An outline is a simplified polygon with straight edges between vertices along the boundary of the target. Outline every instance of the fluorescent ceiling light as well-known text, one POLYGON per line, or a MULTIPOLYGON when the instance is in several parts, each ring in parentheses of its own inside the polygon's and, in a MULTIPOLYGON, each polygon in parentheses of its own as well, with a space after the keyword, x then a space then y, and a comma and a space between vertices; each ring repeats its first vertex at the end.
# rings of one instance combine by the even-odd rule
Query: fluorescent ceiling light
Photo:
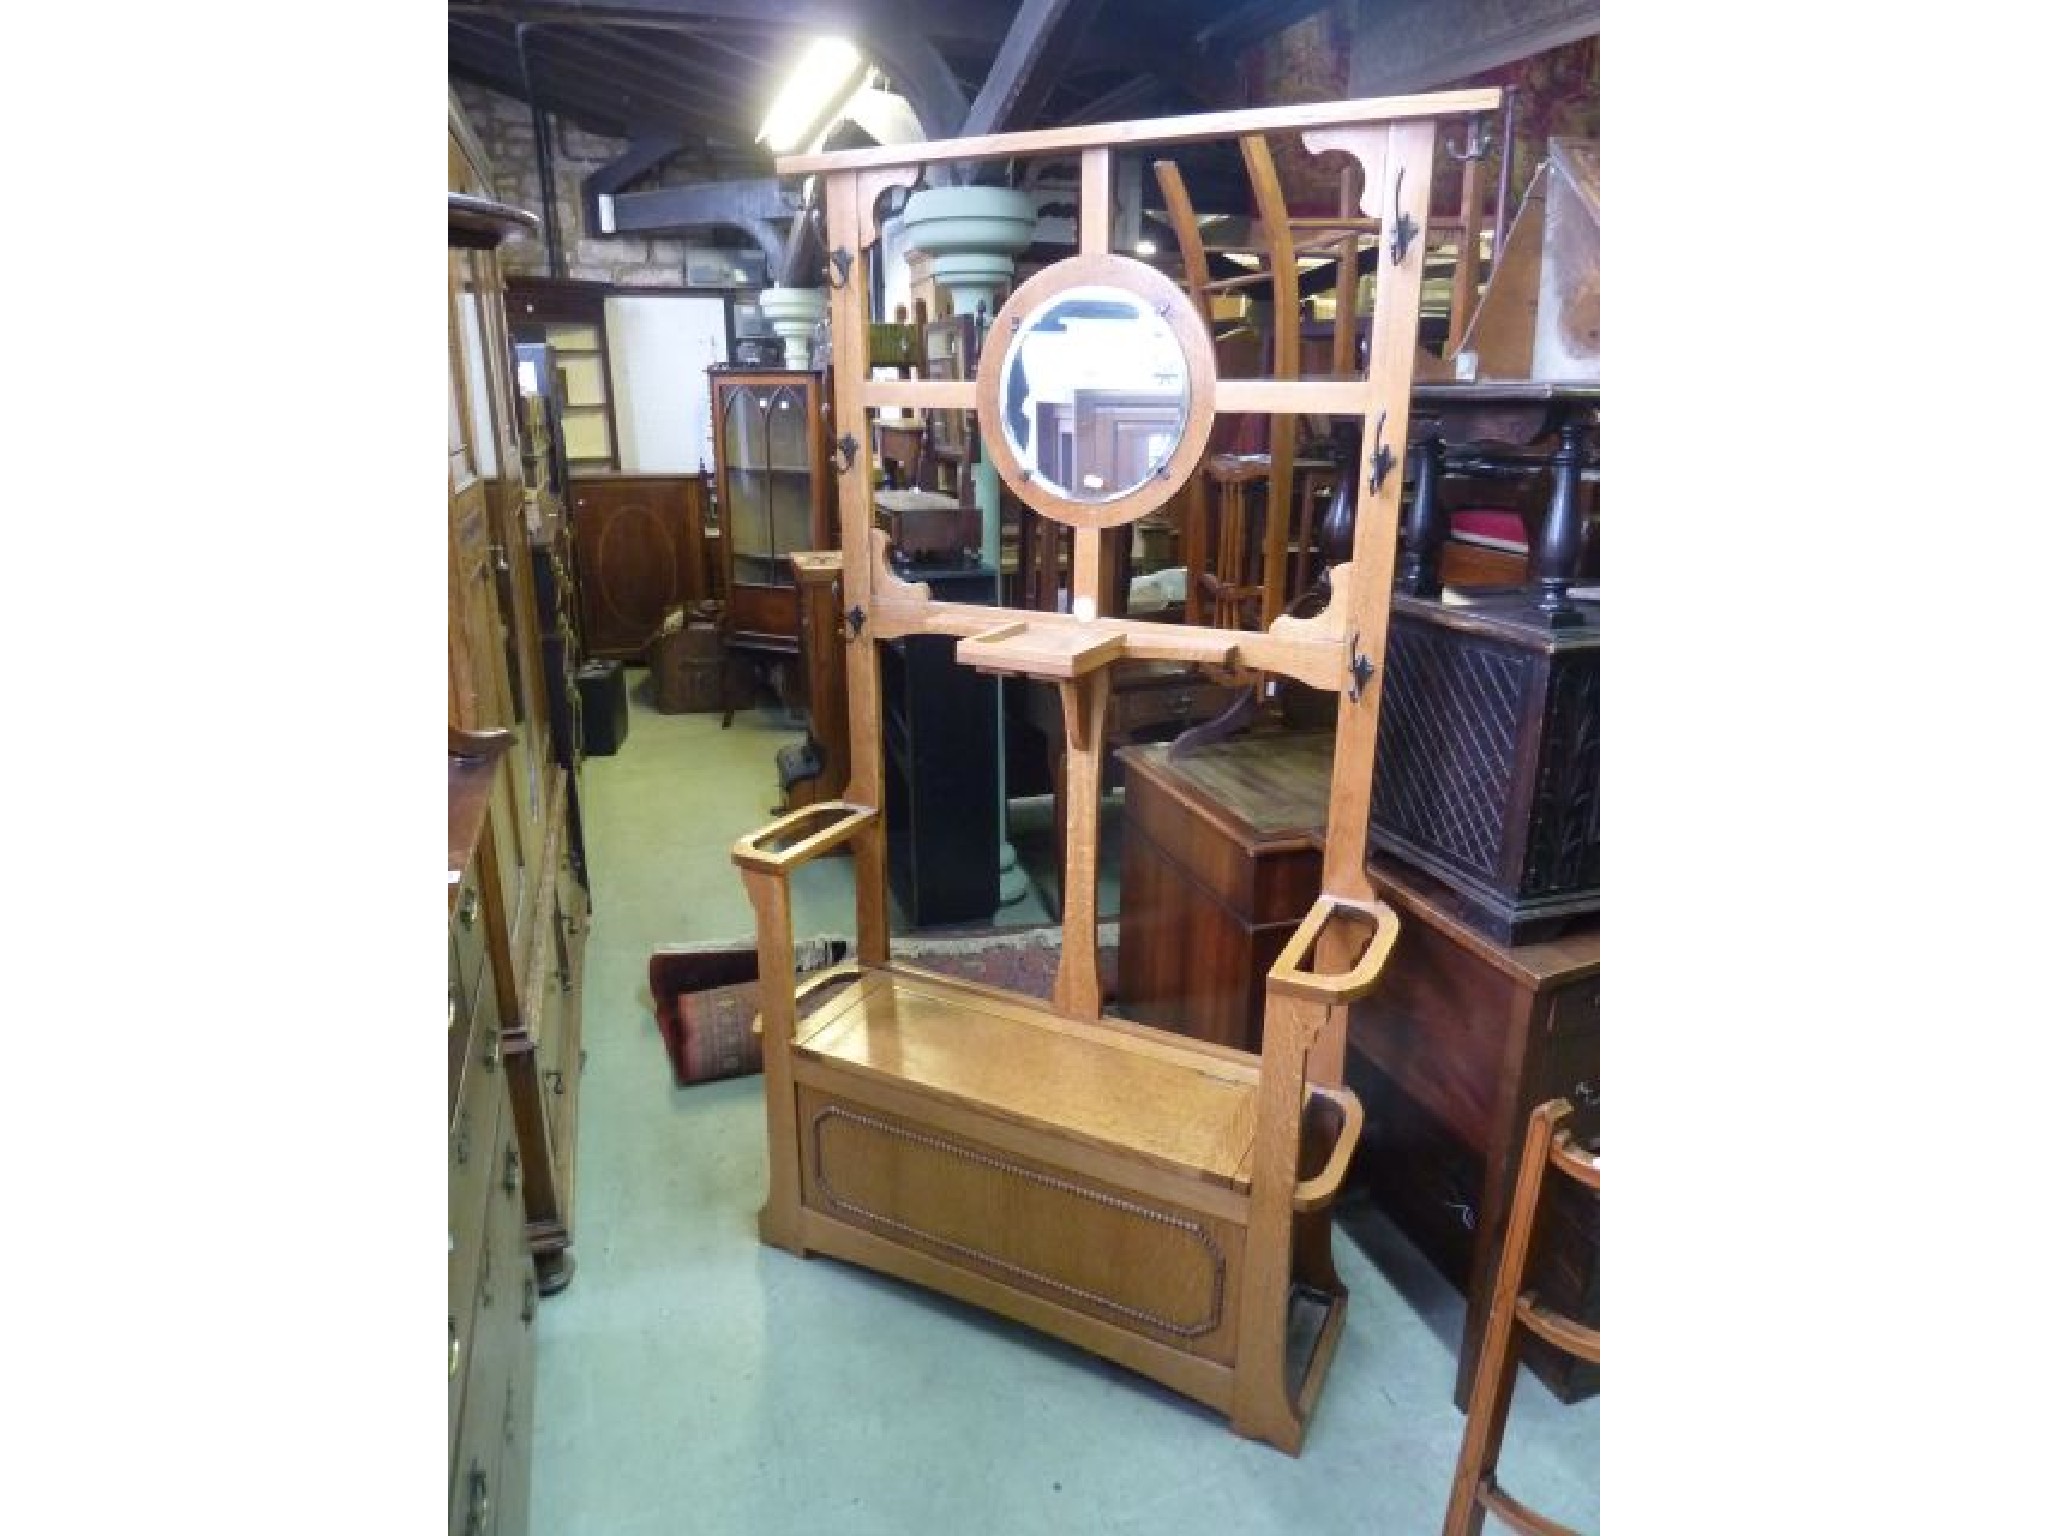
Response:
POLYGON ((838 37, 813 40, 775 99, 757 138, 775 153, 786 153, 806 143, 815 131, 836 117, 864 60, 851 43, 838 37))

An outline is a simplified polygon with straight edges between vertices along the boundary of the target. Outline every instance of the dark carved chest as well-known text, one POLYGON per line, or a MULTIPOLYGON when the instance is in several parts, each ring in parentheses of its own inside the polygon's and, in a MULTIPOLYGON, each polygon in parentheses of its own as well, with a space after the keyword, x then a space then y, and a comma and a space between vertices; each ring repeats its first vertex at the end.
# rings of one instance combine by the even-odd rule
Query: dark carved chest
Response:
POLYGON ((1599 910, 1599 632, 1596 624, 1558 632, 1534 622, 1519 595, 1461 604, 1398 596, 1390 625, 1372 811, 1372 847, 1438 881, 1468 921, 1498 942, 1520 943, 1556 932, 1567 919, 1599 910))

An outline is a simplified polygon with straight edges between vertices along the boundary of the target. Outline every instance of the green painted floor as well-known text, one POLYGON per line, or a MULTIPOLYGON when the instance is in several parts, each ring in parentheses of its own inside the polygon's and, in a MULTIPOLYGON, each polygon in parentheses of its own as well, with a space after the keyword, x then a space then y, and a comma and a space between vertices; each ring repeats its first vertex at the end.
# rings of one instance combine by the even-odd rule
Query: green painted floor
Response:
MULTIPOLYGON (((585 987, 573 1283, 540 1308, 532 1499, 534 1536, 648 1536, 690 1532, 841 1536, 1147 1533, 1303 1536, 1438 1532, 1463 1420, 1450 1399, 1461 1301, 1396 1230, 1367 1212, 1340 1224, 1336 1259, 1353 1292, 1345 1336, 1299 1459, 1233 1436, 1219 1417, 1064 1344, 831 1259, 800 1260, 758 1244, 753 1223, 766 1186, 759 1079, 673 1088, 646 990, 647 956, 657 945, 751 936, 751 915, 727 855, 733 838, 767 820, 775 797, 773 752, 796 735, 767 711, 742 712, 726 731, 716 715, 659 715, 645 704, 646 673, 628 671, 633 713, 621 752, 586 762, 582 781, 594 904, 585 987)), ((1598 1398, 1565 1408, 1525 1373, 1509 1425, 1502 1481, 1527 1502, 1587 1531, 1598 1530, 1598 1398)), ((798 873, 795 911, 802 932, 852 932, 850 862, 824 859, 798 873)), ((1001 920, 1043 921, 1043 909, 1029 896, 1001 920)))

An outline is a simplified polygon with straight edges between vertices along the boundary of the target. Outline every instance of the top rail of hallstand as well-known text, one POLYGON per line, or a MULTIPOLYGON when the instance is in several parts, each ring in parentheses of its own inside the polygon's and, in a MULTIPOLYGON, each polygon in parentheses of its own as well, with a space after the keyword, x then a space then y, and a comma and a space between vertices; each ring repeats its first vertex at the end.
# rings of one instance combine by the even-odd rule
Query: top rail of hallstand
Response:
POLYGON ((1093 148, 1143 146, 1217 139, 1246 134, 1275 133, 1465 115, 1497 110, 1503 94, 1497 87, 1299 104, 962 138, 777 157, 774 168, 782 176, 918 166, 942 162, 1043 156, 1093 148))

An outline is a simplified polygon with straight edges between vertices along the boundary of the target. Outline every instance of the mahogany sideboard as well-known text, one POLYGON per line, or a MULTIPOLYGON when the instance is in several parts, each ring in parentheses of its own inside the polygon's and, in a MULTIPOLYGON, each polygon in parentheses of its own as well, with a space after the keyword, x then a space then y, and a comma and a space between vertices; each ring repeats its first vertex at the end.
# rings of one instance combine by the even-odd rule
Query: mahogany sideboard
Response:
MULTIPOLYGON (((1366 1128, 1353 1177, 1468 1299, 1455 1399, 1466 1402, 1529 1109, 1549 1096, 1571 1096, 1597 1135, 1599 950, 1593 926, 1543 943, 1504 946, 1460 919, 1448 894, 1376 858, 1368 868, 1381 895, 1401 916, 1403 927, 1376 991, 1351 1011, 1347 1078, 1367 1108, 1366 1128)), ((1264 977, 1319 887, 1329 754, 1326 732, 1247 735, 1194 749, 1175 762, 1164 745, 1127 748, 1118 968, 1119 1010, 1125 1017, 1248 1050, 1259 1049, 1264 977)), ((1562 1203, 1531 1272, 1555 1305, 1593 1321, 1597 1307, 1597 1211, 1562 1203)), ((1597 1370, 1533 1342, 1525 1358, 1555 1394, 1570 1402, 1596 1389, 1597 1370)))

